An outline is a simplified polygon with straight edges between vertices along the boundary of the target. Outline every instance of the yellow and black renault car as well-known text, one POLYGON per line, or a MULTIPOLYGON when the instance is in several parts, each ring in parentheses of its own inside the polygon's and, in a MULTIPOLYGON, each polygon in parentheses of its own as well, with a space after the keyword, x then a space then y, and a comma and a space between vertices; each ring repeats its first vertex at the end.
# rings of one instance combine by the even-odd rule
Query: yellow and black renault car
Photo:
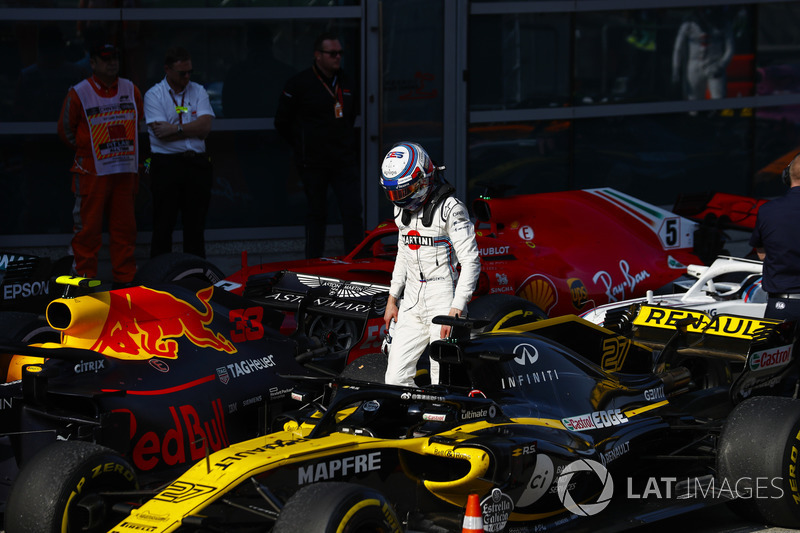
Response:
POLYGON ((529 322, 512 313, 491 327, 465 319, 436 318, 454 325, 453 337, 433 343, 430 356, 442 363, 442 383, 413 389, 379 384, 381 356, 364 356, 326 386, 323 397, 313 394, 316 378, 303 378, 293 394, 306 405, 280 418, 275 432, 228 446, 201 459, 181 477, 154 489, 136 491, 130 464, 108 450, 80 442, 41 455, 37 464, 22 472, 6 516, 7 531, 143 531, 156 532, 461 531, 466 503, 471 494, 478 494, 484 531, 615 531, 706 506, 733 502, 740 513, 785 526, 800 527, 800 402, 797 398, 799 370, 794 324, 744 317, 695 315, 691 310, 639 306, 608 330, 572 316, 529 322))

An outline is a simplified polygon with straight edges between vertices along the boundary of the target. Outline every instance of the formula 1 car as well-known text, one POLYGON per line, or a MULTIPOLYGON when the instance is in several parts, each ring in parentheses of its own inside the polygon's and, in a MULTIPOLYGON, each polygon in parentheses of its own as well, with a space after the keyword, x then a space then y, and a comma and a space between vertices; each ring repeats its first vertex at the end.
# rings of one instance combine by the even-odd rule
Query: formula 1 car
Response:
POLYGON ((768 297, 761 285, 763 263, 759 261, 725 256, 720 256, 710 266, 698 265, 688 265, 687 274, 674 282, 674 289, 672 293, 655 294, 650 291, 642 297, 598 306, 581 314, 582 318, 599 325, 605 325, 606 316, 613 323, 615 314, 625 313, 628 308, 639 304, 658 305, 693 309, 711 316, 723 313, 763 318, 768 297))
MULTIPOLYGON (((578 313, 592 306, 644 295, 647 290, 659 290, 684 273, 688 264, 706 264, 715 258, 724 243, 724 235, 717 224, 704 224, 665 210, 609 188, 522 195, 506 198, 480 198, 472 205, 482 270, 475 296, 487 294, 509 294, 519 296, 535 304, 550 316, 578 313)), ((242 266, 241 270, 227 277, 230 290, 237 291, 255 274, 284 270, 371 283, 389 284, 397 248, 397 229, 393 220, 378 225, 348 256, 242 266)), ((682 204, 684 209, 704 219, 711 209, 686 200, 682 204)))
POLYGON ((46 257, 0 251, 0 311, 9 310, 20 312, 41 312, 48 302, 59 296, 54 280, 59 275, 69 274, 72 260, 69 256, 54 261, 46 257))
POLYGON ((445 316, 434 320, 453 326, 453 337, 432 343, 431 356, 442 364, 442 384, 420 388, 392 387, 358 379, 358 372, 334 379, 319 399, 313 378, 292 393, 307 406, 283 416, 276 432, 229 446, 206 457, 169 485, 155 489, 141 506, 130 465, 104 448, 74 441, 69 449, 44 450, 20 476, 5 521, 10 531, 53 531, 66 522, 72 531, 87 523, 57 504, 77 494, 101 508, 129 511, 111 531, 189 532, 412 531, 460 532, 469 495, 478 494, 484 531, 615 531, 702 507, 735 500, 735 509, 775 524, 800 527, 800 402, 796 397, 800 376, 795 323, 721 315, 712 318, 685 310, 642 305, 627 336, 571 316, 514 324, 505 320, 493 325, 445 316))
POLYGON ((209 284, 205 277, 183 277, 182 281, 91 293, 99 281, 65 277, 58 280, 66 284, 66 297, 55 299, 47 307, 48 330, 60 332, 60 342, 33 343, 19 342, 15 330, 0 330, 0 370, 5 380, 0 389, 0 512, 7 500, 10 484, 19 470, 45 446, 58 440, 82 439, 101 444, 126 455, 140 478, 170 479, 208 451, 266 432, 269 420, 286 408, 294 382, 281 376, 285 374, 331 376, 342 370, 350 357, 379 350, 380 340, 366 335, 368 322, 382 320, 387 287, 278 273, 252 279, 245 298, 209 284), (317 324, 311 329, 328 337, 306 336, 305 322, 317 324), (285 322, 289 310, 297 329, 288 331, 285 322), (338 328, 345 328, 353 338, 346 337, 338 328), (336 344, 346 338, 346 347, 336 344))

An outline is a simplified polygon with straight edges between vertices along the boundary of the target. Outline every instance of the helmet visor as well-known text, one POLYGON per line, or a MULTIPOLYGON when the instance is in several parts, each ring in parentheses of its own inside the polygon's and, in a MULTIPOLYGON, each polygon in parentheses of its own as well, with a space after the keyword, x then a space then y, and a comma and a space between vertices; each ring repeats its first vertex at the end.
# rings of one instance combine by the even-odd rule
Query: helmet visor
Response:
POLYGON ((395 189, 384 189, 389 200, 393 202, 401 202, 406 199, 407 199, 419 191, 423 184, 421 180, 417 180, 401 188, 395 189))

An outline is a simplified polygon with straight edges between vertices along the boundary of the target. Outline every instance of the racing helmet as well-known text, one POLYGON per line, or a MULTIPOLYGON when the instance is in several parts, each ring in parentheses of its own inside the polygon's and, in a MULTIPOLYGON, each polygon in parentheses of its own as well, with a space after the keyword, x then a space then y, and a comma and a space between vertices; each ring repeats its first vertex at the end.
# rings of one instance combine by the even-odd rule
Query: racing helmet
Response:
POLYGON ((422 207, 427 199, 434 183, 435 167, 427 153, 419 144, 408 142, 401 142, 394 145, 385 156, 381 168, 380 182, 389 200, 399 208, 416 211, 422 207))

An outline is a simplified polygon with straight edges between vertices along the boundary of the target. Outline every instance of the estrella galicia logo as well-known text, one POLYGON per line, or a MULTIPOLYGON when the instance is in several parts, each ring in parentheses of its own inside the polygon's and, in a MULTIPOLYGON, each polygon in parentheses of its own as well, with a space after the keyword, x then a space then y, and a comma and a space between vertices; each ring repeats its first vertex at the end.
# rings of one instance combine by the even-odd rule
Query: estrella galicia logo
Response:
POLYGON ((227 367, 220 367, 216 370, 221 383, 224 385, 228 384, 230 380, 230 376, 228 372, 227 367))
POLYGON ((557 483, 557 493, 565 508, 577 516, 591 516, 597 514, 606 508, 610 502, 613 495, 614 483, 606 468, 599 462, 588 459, 578 459, 565 467, 559 475, 557 483), (573 475, 580 472, 593 472, 599 479, 602 484, 602 489, 596 503, 576 503, 569 491, 573 475))

